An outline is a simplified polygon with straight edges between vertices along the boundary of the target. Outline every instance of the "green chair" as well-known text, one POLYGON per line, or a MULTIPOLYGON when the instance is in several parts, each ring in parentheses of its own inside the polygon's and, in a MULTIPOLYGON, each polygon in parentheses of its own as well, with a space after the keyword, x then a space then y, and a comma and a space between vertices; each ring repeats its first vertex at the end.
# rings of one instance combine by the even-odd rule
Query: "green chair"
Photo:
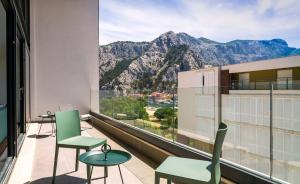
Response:
MULTIPOLYGON (((71 148, 76 149, 76 158, 75 171, 77 171, 79 162, 78 161, 80 150, 80 149, 84 149, 87 151, 104 144, 106 144, 106 139, 89 137, 85 136, 81 136, 80 119, 80 118, 78 110, 69 110, 71 111, 57 112, 55 113, 56 123, 56 138, 55 157, 52 182, 54 184, 55 182, 55 178, 57 166, 59 148, 62 147, 67 148, 71 148)), ((90 166, 87 166, 87 178, 89 178, 90 170, 90 166)))
POLYGON ((171 182, 175 182, 189 184, 201 184, 205 183, 214 184, 219 184, 221 179, 220 161, 220 157, 223 143, 227 129, 227 125, 223 123, 220 123, 215 142, 214 146, 213 153, 212 161, 207 161, 199 160, 170 156, 156 169, 155 174, 155 184, 159 184, 161 178, 166 178, 168 184, 171 184, 171 182))

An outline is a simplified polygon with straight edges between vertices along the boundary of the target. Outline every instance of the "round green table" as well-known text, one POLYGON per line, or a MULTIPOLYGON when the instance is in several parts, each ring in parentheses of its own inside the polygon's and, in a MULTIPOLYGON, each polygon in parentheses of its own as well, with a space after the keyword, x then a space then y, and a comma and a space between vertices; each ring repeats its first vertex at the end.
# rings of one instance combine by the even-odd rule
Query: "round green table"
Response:
POLYGON ((106 169, 110 166, 118 166, 122 182, 122 184, 124 183, 123 180, 122 173, 120 168, 120 164, 122 164, 130 160, 132 156, 127 152, 119 150, 110 150, 106 155, 101 151, 89 151, 79 156, 79 161, 80 161, 88 165, 92 166, 90 174, 88 174, 88 179, 87 177, 88 183, 90 183, 93 170, 93 166, 105 167, 104 168, 104 183, 106 183, 106 179, 108 176, 108 169, 106 169))

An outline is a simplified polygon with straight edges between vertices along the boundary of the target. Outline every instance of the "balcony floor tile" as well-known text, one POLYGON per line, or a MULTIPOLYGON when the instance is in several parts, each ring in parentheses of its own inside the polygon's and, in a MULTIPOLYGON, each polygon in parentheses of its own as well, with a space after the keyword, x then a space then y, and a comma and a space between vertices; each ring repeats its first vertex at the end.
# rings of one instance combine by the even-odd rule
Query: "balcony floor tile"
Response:
MULTIPOLYGON (((29 130, 12 174, 9 183, 17 184, 29 183, 25 175, 30 175, 30 183, 35 184, 44 184, 51 183, 53 167, 55 146, 55 137, 50 135, 51 133, 51 123, 43 124, 41 132, 39 136, 36 136, 39 124, 33 123, 29 126, 29 130), (29 154, 32 154, 33 161, 31 161, 29 154)), ((132 150, 120 145, 120 144, 96 129, 91 127, 88 123, 82 121, 82 135, 97 137, 106 138, 113 149, 126 150, 132 154, 133 158, 128 162, 121 166, 124 182, 126 184, 154 184, 154 169, 141 160, 142 155, 139 155, 132 150)), ((79 162, 79 170, 75 173, 75 157, 76 151, 73 149, 60 148, 59 152, 57 173, 56 176, 56 184, 79 184, 86 183, 86 165, 79 162)), ((114 167, 109 167, 108 171, 109 175, 107 179, 107 184, 116 184, 121 183, 121 180, 118 169, 115 165, 114 167)), ((94 167, 92 178, 92 183, 99 184, 104 183, 104 180, 100 178, 103 176, 103 168, 99 167, 94 167)), ((80 153, 85 153, 82 149, 80 153)), ((165 181, 160 182, 165 184, 165 181)))

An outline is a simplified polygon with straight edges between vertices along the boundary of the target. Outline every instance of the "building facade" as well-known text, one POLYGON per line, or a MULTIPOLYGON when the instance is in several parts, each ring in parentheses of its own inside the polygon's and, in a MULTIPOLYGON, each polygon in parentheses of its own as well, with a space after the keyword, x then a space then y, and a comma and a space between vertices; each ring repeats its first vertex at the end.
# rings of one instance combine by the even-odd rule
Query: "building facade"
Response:
POLYGON ((223 152, 223 158, 261 173, 269 174, 276 178, 293 183, 300 180, 299 176, 300 172, 300 150, 298 146, 300 143, 300 123, 299 119, 300 99, 300 74, 299 70, 300 64, 300 55, 290 57, 232 65, 179 73, 178 76, 179 81, 178 98, 179 102, 178 131, 183 134, 197 138, 210 144, 213 143, 216 130, 220 121, 225 122, 229 127, 229 131, 225 141, 225 146, 223 152), (220 76, 214 78, 211 76, 220 76))

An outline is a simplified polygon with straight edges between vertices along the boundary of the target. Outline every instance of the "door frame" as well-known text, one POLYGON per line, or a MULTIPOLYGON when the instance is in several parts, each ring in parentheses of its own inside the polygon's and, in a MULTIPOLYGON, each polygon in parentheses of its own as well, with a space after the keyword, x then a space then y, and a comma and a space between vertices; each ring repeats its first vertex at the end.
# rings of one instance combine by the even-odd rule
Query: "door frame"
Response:
POLYGON ((15 48, 16 39, 15 34, 16 36, 16 15, 12 5, 10 1, 8 0, 1 0, 4 7, 6 11, 7 23, 7 28, 6 26, 7 32, 7 75, 7 123, 8 121, 7 128, 7 141, 8 157, 15 157, 17 154, 17 144, 16 123, 15 113, 16 111, 16 75, 15 77, 16 69, 16 46, 15 48))
MULTIPOLYGON (((21 46, 20 53, 22 56, 20 66, 22 65, 22 72, 20 72, 22 75, 23 91, 24 89, 23 97, 22 107, 23 111, 22 116, 23 123, 21 127, 20 133, 26 133, 26 71, 26 66, 25 59, 26 47, 26 43, 27 38, 22 27, 21 21, 18 17, 15 2, 11 0, 0 0, 3 6, 6 11, 7 23, 6 27, 7 37, 7 83, 7 136, 7 141, 8 157, 15 157, 18 155, 18 139, 17 128, 18 128, 16 116, 17 107, 16 106, 17 101, 16 76, 16 64, 17 60, 16 55, 16 40, 18 35, 21 39, 21 46)), ((22 141, 21 140, 19 143, 20 145, 22 141)))
MULTIPOLYGON (((19 82, 22 89, 21 99, 20 102, 19 106, 15 106, 20 108, 20 123, 21 125, 18 125, 18 121, 17 123, 16 121, 17 125, 16 129, 17 133, 17 137, 19 137, 18 135, 19 127, 20 126, 20 130, 19 134, 21 135, 21 134, 26 132, 26 88, 26 74, 25 51, 25 39, 23 35, 21 33, 19 26, 17 26, 17 28, 16 41, 18 38, 19 42, 19 57, 21 58, 16 58, 16 65, 17 67, 17 62, 21 62, 19 64, 20 69, 19 70, 20 73, 19 74, 20 79, 16 79, 16 80, 20 80, 19 82)), ((16 89, 16 93, 18 94, 17 90, 19 89, 16 89)), ((17 112, 19 109, 16 109, 17 112)), ((18 46, 16 43, 16 47, 18 46)), ((18 101, 15 102, 18 103, 18 101)))
MULTIPOLYGON (((16 5, 16 0, 0 0, 0 4, 4 7, 6 14, 6 45, 7 53, 6 62, 7 84, 6 88, 7 92, 7 152, 7 158, 5 166, 1 172, 0 178, 0 182, 7 182, 9 176, 11 172, 17 156, 18 154, 18 150, 20 149, 25 136, 23 136, 26 131, 26 103, 30 102, 30 96, 27 102, 26 95, 26 79, 26 70, 26 66, 30 64, 29 60, 28 63, 25 57, 27 52, 29 53, 29 37, 25 31, 24 24, 25 26, 24 19, 20 18, 20 9, 16 5), (22 136, 18 137, 17 130, 18 127, 16 117, 16 102, 17 98, 16 83, 16 64, 17 60, 16 55, 16 46, 17 32, 19 27, 21 37, 24 41, 22 48, 20 51, 23 56, 20 60, 22 65, 23 70, 19 73, 23 73, 23 85, 24 89, 22 106, 23 108, 23 114, 22 116, 24 120, 23 127, 21 127, 20 132, 22 136)), ((30 80, 29 83, 30 86, 30 80)))

